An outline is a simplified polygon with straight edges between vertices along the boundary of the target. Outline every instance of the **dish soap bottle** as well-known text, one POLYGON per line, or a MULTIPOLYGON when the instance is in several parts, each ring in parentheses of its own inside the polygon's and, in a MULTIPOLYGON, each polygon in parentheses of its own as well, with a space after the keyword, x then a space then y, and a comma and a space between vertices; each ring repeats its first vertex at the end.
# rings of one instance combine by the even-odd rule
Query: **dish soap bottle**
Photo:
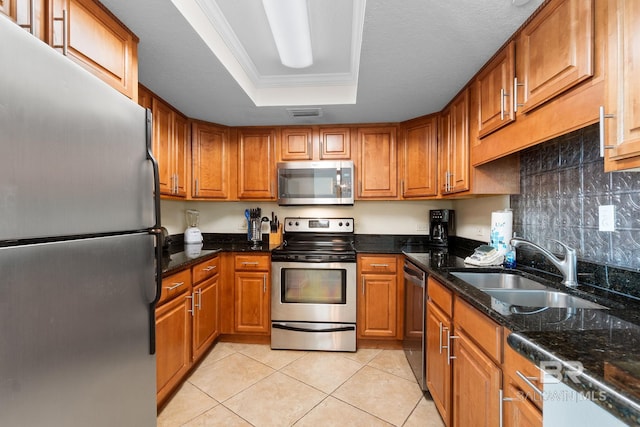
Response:
POLYGON ((516 254, 515 249, 512 245, 505 255, 504 267, 512 269, 516 268, 516 254))

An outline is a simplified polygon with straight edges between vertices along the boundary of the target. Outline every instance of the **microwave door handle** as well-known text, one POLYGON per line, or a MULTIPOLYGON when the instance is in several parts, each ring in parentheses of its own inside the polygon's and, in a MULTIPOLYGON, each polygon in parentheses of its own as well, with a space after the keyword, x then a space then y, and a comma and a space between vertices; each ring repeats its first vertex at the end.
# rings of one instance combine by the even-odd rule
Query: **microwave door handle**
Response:
POLYGON ((343 198, 342 197, 342 172, 340 168, 339 167, 336 171, 336 197, 339 199, 343 198))

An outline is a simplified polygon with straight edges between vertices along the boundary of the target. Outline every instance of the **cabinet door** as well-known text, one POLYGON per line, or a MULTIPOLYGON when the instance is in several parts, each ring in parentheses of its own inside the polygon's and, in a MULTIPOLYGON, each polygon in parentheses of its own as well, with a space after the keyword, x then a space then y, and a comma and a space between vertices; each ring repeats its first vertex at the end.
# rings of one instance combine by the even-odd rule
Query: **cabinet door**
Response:
POLYGON ((282 161, 294 161, 313 160, 312 132, 312 128, 295 128, 283 128, 281 132, 280 149, 280 157, 282 161))
POLYGON ((524 393, 519 389, 505 376, 504 401, 502 405, 503 409, 502 416, 502 422, 504 427, 542 427, 542 414, 538 408, 531 402, 524 397, 524 393))
POLYGON ((358 161, 356 166, 359 183, 359 190, 356 196, 360 199, 393 198, 397 197, 397 176, 396 153, 396 127, 381 127, 379 128, 358 128, 358 161))
POLYGON ((173 151, 175 158, 173 162, 175 169, 176 182, 175 185, 176 190, 174 195, 180 197, 186 197, 187 193, 189 162, 189 154, 188 145, 190 141, 188 120, 184 117, 174 112, 173 117, 173 151))
POLYGON ((425 324, 426 332, 426 367, 427 385, 437 409, 444 421, 445 426, 449 426, 451 422, 451 374, 452 368, 449 358, 449 353, 447 347, 449 343, 447 331, 451 332, 451 323, 447 316, 438 309, 433 302, 428 301, 425 324))
POLYGON ((478 93, 478 122, 479 136, 482 137, 513 121, 515 117, 513 106, 513 95, 515 72, 515 42, 510 42, 506 47, 502 49, 478 76, 476 80, 476 86, 478 93))
POLYGON ((191 299, 181 296, 156 309, 156 349, 157 383, 157 401, 161 403, 181 380, 183 375, 188 371, 190 366, 191 330, 191 299))
POLYGON ((61 50, 64 54, 113 87, 132 99, 137 100, 138 71, 137 66, 137 38, 100 4, 92 0, 52 0, 52 15, 50 43, 53 47, 61 50), (66 10, 66 19, 62 12, 66 10))
POLYGON ((16 19, 15 12, 15 1, 17 0, 0 0, 0 13, 2 13, 6 15, 15 20, 16 19))
POLYGON ((362 292, 358 304, 358 310, 359 316, 358 321, 359 337, 396 337, 397 333, 397 276, 394 274, 361 274, 361 282, 362 292))
POLYGON ((194 123, 192 129, 192 157, 193 167, 192 197, 207 199, 226 199, 230 198, 229 189, 230 178, 228 129, 203 123, 194 123))
POLYGON ((409 126, 405 129, 402 153, 403 168, 401 185, 402 197, 407 198, 416 198, 436 196, 438 192, 437 183, 437 116, 432 116, 422 123, 418 123, 409 126))
POLYGON ((192 359, 195 361, 207 350, 219 334, 219 276, 217 275, 193 287, 194 308, 192 350, 192 359))
POLYGON ((173 140, 173 111, 169 106, 154 97, 152 102, 153 120, 153 153, 158 163, 160 179, 160 193, 166 195, 173 195, 175 190, 175 174, 174 157, 175 159, 173 140))
POLYGON ((522 102, 520 111, 527 112, 593 75, 594 49, 594 20, 593 1, 575 0, 556 0, 549 3, 522 31, 516 48, 518 57, 517 75, 519 82, 523 84, 523 89, 517 99, 522 102))
POLYGON ((469 160, 469 133, 468 110, 468 90, 464 90, 448 107, 441 115, 441 140, 440 163, 441 167, 440 176, 441 180, 440 187, 442 194, 448 194, 469 190, 470 186, 469 169, 470 165, 469 160))
POLYGON ((337 128, 320 128, 319 133, 319 156, 320 160, 351 160, 351 130, 347 127, 339 127, 337 128))
POLYGON ((460 330, 456 330, 457 339, 453 340, 453 390, 453 426, 457 427, 474 426, 481 426, 490 427, 499 425, 500 411, 501 370, 460 330))
POLYGON ((604 119, 605 131, 605 171, 614 171, 640 167, 640 101, 640 49, 640 9, 636 0, 616 0, 609 2, 608 15, 609 38, 607 47, 608 51, 607 70, 605 83, 606 87, 606 106, 604 112, 613 117, 604 119))
POLYGON ((269 280, 267 272, 235 272, 235 332, 264 333, 270 333, 269 304, 269 280))
POLYGON ((275 131, 271 129, 259 130, 238 128, 237 193, 238 199, 250 199, 273 200, 275 196, 275 160, 274 156, 275 146, 275 131))
POLYGON ((12 16, 15 20, 17 24, 35 36, 46 42, 46 17, 45 13, 46 9, 45 4, 45 0, 13 0, 7 1, 0 1, 0 9, 2 8, 2 4, 8 5, 13 1, 14 6, 12 10, 13 14, 12 16))

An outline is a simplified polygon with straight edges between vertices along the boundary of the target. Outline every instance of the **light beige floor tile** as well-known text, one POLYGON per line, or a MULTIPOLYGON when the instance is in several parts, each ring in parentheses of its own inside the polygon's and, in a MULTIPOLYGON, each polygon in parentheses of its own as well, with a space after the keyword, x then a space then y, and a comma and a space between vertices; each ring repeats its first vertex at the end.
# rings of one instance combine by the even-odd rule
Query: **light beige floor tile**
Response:
POLYGON ((433 401, 422 398, 421 400, 406 422, 403 427, 444 427, 444 424, 433 401))
POLYGON ((318 427, 316 426, 329 427, 362 426, 373 427, 380 426, 382 427, 392 425, 370 414, 332 397, 329 396, 294 425, 297 427, 318 427))
POLYGON ((332 394, 335 397, 366 411, 395 425, 402 425, 414 409, 422 394, 415 380, 412 382, 369 366, 365 366, 332 394))
POLYGON ((231 343, 217 343, 214 347, 206 356, 200 364, 199 368, 201 368, 211 364, 211 363, 215 362, 236 352, 236 350, 231 343))
POLYGON ((158 427, 170 427, 179 426, 186 422, 216 406, 218 402, 188 382, 185 382, 179 390, 158 416, 157 423, 158 427))
POLYGON ((201 415, 184 425, 184 427, 251 427, 251 424, 246 421, 222 405, 219 405, 214 408, 201 415))
POLYGON ((276 350, 271 350, 270 345, 246 345, 248 346, 238 350, 243 354, 269 366, 277 370, 278 370, 288 365, 294 361, 304 356, 308 352, 302 351, 276 350))
POLYGON ((408 363, 403 350, 384 350, 374 357, 368 364, 368 366, 374 367, 408 380, 411 381, 415 381, 415 376, 408 363))
POLYGON ((379 349, 368 349, 359 349, 354 353, 347 353, 349 352, 338 353, 347 358, 358 362, 365 365, 369 362, 383 350, 379 349))
POLYGON ((325 398, 326 394, 281 373, 277 372, 224 402, 225 406, 255 426, 275 426, 279 427, 291 425, 299 419, 325 398))
POLYGON ((202 390, 220 402, 223 402, 232 396, 261 380, 274 372, 273 369, 242 354, 238 353, 233 354, 202 368, 199 369, 190 377, 189 381, 202 390))
POLYGON ((363 368, 361 364, 353 360, 348 359, 336 353, 311 352, 282 369, 281 372, 285 374, 293 377, 326 393, 331 393, 360 369, 363 368))

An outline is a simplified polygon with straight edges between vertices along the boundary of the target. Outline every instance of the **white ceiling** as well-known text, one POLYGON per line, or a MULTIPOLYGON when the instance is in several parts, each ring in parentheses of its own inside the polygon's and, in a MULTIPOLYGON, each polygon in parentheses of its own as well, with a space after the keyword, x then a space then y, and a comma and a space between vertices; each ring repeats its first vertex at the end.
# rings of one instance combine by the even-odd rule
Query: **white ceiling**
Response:
POLYGON ((398 122, 441 110, 544 0, 531 0, 523 6, 517 6, 510 0, 309 0, 315 65, 301 70, 286 68, 280 64, 264 15, 261 0, 174 0, 181 10, 200 10, 199 22, 212 21, 200 12, 204 9, 218 10, 231 31, 215 33, 211 28, 197 32, 171 0, 100 0, 139 37, 139 81, 189 117, 232 126, 344 123, 398 122), (317 118, 291 118, 287 111, 287 107, 321 107, 323 116, 317 118), (230 48, 226 56, 212 49, 216 37, 230 48), (363 23, 358 24, 357 8, 366 2, 363 23))

